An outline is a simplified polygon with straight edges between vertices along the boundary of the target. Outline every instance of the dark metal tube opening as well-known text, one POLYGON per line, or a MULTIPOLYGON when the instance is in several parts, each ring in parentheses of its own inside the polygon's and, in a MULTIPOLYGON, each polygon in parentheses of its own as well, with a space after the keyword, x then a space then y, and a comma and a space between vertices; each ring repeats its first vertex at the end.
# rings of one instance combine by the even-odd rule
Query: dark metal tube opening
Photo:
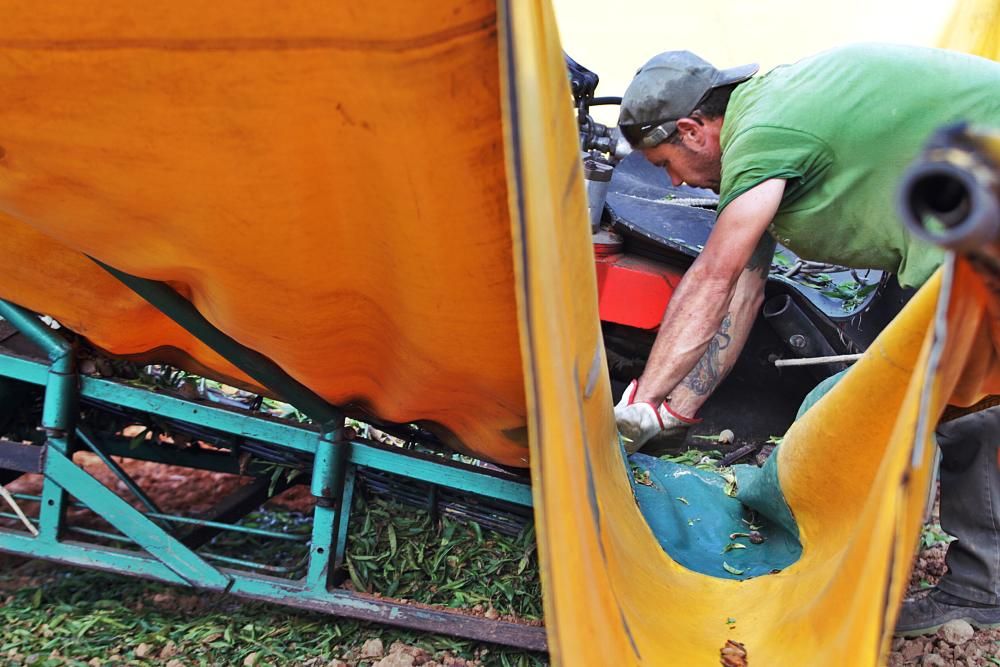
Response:
POLYGON ((907 205, 914 222, 933 235, 935 226, 939 225, 949 229, 959 226, 966 220, 972 208, 973 196, 965 175, 949 166, 941 165, 928 165, 914 175, 907 193, 907 205))

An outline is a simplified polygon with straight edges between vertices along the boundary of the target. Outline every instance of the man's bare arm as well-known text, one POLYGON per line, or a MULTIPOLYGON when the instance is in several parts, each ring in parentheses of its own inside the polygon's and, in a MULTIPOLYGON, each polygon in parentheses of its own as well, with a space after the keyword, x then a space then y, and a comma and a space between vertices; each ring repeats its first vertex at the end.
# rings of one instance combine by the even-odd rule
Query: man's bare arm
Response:
POLYGON ((763 302, 764 290, 775 246, 775 240, 766 232, 760 240, 749 263, 740 276, 727 314, 705 352, 694 368, 670 394, 671 408, 681 415, 694 416, 704 403, 729 373, 742 351, 763 302))
MULTIPOLYGON (((696 366, 717 336, 727 315, 731 314, 736 289, 780 203, 784 188, 784 180, 772 179, 753 188, 731 202, 719 217, 703 251, 684 275, 669 304, 644 372, 639 381, 635 400, 657 403, 665 399, 696 366)), ((720 367, 712 367, 717 376, 713 388, 724 375, 717 373, 720 367)), ((741 331, 740 349, 745 341, 748 331, 741 331)), ((732 333, 727 330, 728 344, 732 345, 732 333)), ((725 343, 726 338, 719 338, 718 345, 725 343)), ((744 310, 749 302, 740 306, 744 310)))

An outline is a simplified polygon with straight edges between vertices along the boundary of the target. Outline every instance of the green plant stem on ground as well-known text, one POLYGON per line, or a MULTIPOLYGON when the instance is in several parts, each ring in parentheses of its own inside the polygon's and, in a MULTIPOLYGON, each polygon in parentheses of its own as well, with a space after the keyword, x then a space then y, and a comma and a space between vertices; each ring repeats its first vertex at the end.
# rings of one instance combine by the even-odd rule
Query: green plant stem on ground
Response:
POLYGON ((11 591, 22 572, 0 574, 0 596, 4 597, 0 615, 0 664, 51 667, 66 665, 159 665, 175 659, 179 665, 219 666, 242 665, 254 652, 259 657, 255 664, 280 666, 325 665, 335 657, 354 665, 369 665, 376 661, 357 658, 366 639, 379 638, 387 648, 395 640, 423 648, 434 656, 448 655, 477 660, 483 665, 533 666, 546 664, 541 656, 444 637, 391 629, 260 603, 244 603, 234 598, 106 574, 31 563, 33 585, 11 591))
MULTIPOLYGON (((511 667, 535 667, 546 664, 545 656, 440 636, 403 631, 178 587, 55 565, 30 563, 19 568, 0 570, 0 664, 45 667, 60 665, 165 665, 175 659, 174 667, 243 665, 248 659, 255 665, 322 667, 337 657, 352 666, 371 665, 378 661, 359 659, 361 648, 368 639, 379 638, 387 648, 396 641, 422 648, 440 661, 445 655, 468 660, 469 664, 511 667)), ((428 512, 377 499, 365 499, 360 493, 355 500, 347 552, 348 571, 353 588, 423 603, 468 608, 487 614, 512 615, 528 620, 541 618, 541 599, 534 531, 529 527, 516 538, 482 530, 477 524, 432 518, 428 512)), ((299 516, 266 509, 247 518, 256 522, 288 521, 294 533, 306 528, 299 516)), ((260 554, 268 548, 249 535, 242 547, 230 536, 212 546, 214 551, 234 549, 260 554)))
POLYGON ((447 517, 435 521, 426 511, 418 510, 380 499, 366 500, 359 496, 352 515, 346 559, 350 580, 356 590, 381 593, 386 596, 451 607, 493 609, 498 615, 513 615, 524 620, 536 620, 542 617, 541 592, 534 530, 530 525, 517 537, 510 537, 482 529, 474 522, 458 522, 447 517))

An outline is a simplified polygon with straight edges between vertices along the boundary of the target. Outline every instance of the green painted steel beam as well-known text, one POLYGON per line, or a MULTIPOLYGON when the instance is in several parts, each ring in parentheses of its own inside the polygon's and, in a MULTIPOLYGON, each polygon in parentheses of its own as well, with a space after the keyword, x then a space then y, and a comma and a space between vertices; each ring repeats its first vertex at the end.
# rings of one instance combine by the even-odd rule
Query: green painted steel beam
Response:
POLYGON ((75 432, 78 440, 100 459, 108 469, 112 471, 133 495, 137 499, 152 513, 159 513, 160 509, 125 471, 122 467, 101 449, 95 440, 85 428, 78 427, 75 432))
POLYGON ((82 396, 161 416, 251 439, 279 444, 288 448, 311 453, 315 450, 319 429, 315 427, 294 425, 276 421, 233 408, 224 407, 207 402, 197 402, 166 395, 104 379, 84 377, 81 382, 82 396))
POLYGON ((71 347, 67 341, 59 336, 38 317, 35 313, 7 301, 0 300, 0 316, 26 336, 43 350, 51 361, 55 361, 70 355, 71 347))
POLYGON ((319 593, 302 587, 299 583, 262 576, 235 576, 231 592, 239 596, 266 601, 278 600, 286 605, 364 621, 382 623, 426 632, 443 633, 462 638, 538 651, 547 651, 547 641, 544 627, 494 620, 446 610, 406 605, 340 589, 319 593))
POLYGON ((69 342, 40 320, 37 315, 12 303, 0 299, 0 316, 20 331, 45 352, 50 362, 47 369, 45 384, 46 388, 46 398, 43 405, 42 426, 50 435, 63 436, 72 428, 75 417, 74 406, 78 391, 75 365, 72 346, 69 342))
MULTIPOLYGON (((68 455, 72 450, 71 436, 77 416, 78 381, 72 345, 39 319, 36 314, 9 302, 0 300, 0 315, 45 352, 49 360, 45 376, 45 394, 42 410, 41 426, 46 435, 46 460, 44 466, 47 473, 52 467, 52 457, 68 455)), ((61 539, 64 525, 66 498, 62 488, 47 477, 43 484, 41 508, 39 514, 39 541, 54 543, 61 539)))
POLYGON ((4 352, 0 357, 2 361, 2 374, 6 377, 44 387, 48 372, 48 366, 36 360, 18 356, 4 352))
MULTIPOLYGON (((277 444, 303 452, 313 452, 319 429, 307 426, 298 426, 276 421, 233 408, 215 405, 207 402, 195 402, 110 380, 83 376, 80 380, 81 396, 197 425, 205 426, 230 434, 277 444)), ((37 385, 45 385, 48 370, 46 365, 36 361, 0 353, 0 375, 37 385)))
POLYGON ((398 454, 391 451, 373 446, 360 441, 352 443, 351 462, 357 465, 369 467, 406 477, 513 503, 528 507, 532 506, 531 488, 528 484, 472 470, 468 468, 453 466, 431 460, 398 454))
POLYGON ((51 543, 43 541, 26 534, 20 534, 4 529, 0 529, 0 552, 31 558, 37 558, 90 569, 95 569, 112 573, 142 577, 179 585, 190 586, 189 582, 162 563, 144 554, 137 554, 111 547, 90 545, 82 542, 66 541, 51 543))
MULTIPOLYGON (((105 379, 83 377, 81 381, 82 394, 87 397, 209 428, 230 434, 276 444, 299 451, 315 453, 318 431, 314 428, 278 422, 239 410, 181 399, 105 379)), ((403 476, 530 507, 532 503, 530 486, 524 483, 412 456, 402 451, 398 453, 360 440, 351 442, 350 462, 403 476)), ((0 375, 36 384, 44 384, 46 376, 45 364, 7 355, 0 355, 0 375)))
POLYGON ((340 506, 347 510, 337 525, 332 566, 335 571, 341 571, 345 558, 349 524, 350 520, 356 476, 356 465, 349 464, 346 471, 340 506))
POLYGON ((62 452, 50 450, 47 455, 45 476, 64 489, 188 582, 212 590, 226 590, 231 580, 149 519, 72 462, 62 452))
POLYGON ((43 469, 46 474, 43 482, 41 502, 39 512, 39 540, 54 543, 59 541, 62 536, 67 502, 63 487, 47 474, 53 467, 56 456, 65 458, 69 449, 68 444, 64 438, 49 437, 46 442, 46 455, 43 469))
POLYGON ((328 589, 333 571, 331 564, 335 560, 334 535, 337 522, 338 509, 326 507, 317 504, 313 510, 313 536, 310 546, 309 561, 306 582, 307 588, 315 592, 320 592, 328 589))
MULTIPOLYGON (((428 632, 442 633, 467 639, 540 651, 546 651, 545 627, 524 625, 471 616, 457 612, 406 605, 344 590, 316 591, 305 588, 303 583, 222 568, 221 572, 232 579, 231 593, 243 598, 276 603, 297 608, 364 621, 381 623, 428 632)), ((64 542, 56 545, 40 544, 36 538, 0 529, 0 551, 22 556, 45 559, 121 575, 137 576, 180 585, 189 584, 160 562, 143 554, 136 554, 109 547, 72 542, 64 542)))

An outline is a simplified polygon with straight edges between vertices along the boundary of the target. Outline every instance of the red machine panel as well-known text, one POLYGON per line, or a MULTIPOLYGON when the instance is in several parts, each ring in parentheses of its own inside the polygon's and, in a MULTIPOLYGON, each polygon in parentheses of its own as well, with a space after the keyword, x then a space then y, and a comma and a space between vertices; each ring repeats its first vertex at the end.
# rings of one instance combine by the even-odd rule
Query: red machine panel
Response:
POLYGON ((667 305, 682 276, 682 271, 643 258, 621 254, 602 255, 599 251, 596 260, 600 319, 605 321, 648 330, 656 330, 660 324, 667 305))

